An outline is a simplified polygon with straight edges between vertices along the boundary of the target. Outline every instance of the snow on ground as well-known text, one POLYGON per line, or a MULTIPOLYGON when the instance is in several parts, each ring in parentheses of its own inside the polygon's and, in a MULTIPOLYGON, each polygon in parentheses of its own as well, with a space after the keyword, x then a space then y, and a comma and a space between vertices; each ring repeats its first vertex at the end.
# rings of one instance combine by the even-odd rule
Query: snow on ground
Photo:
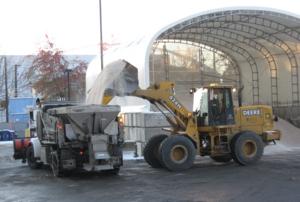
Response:
POLYGON ((13 141, 0 141, 0 145, 13 145, 13 141))
POLYGON ((135 151, 123 151, 123 159, 126 160, 142 160, 143 158, 143 156, 137 157, 135 151))

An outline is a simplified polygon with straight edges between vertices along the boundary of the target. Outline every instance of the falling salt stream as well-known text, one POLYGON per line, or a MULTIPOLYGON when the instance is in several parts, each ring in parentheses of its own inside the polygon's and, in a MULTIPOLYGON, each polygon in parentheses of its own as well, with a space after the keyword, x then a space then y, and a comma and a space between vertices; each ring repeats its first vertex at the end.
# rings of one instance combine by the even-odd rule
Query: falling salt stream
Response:
POLYGON ((138 85, 138 72, 137 68, 127 62, 123 60, 118 60, 106 66, 103 70, 98 76, 91 89, 88 93, 86 103, 89 104, 101 104, 104 94, 104 92, 108 92, 112 95, 117 96, 124 96, 129 95, 139 88, 138 85))

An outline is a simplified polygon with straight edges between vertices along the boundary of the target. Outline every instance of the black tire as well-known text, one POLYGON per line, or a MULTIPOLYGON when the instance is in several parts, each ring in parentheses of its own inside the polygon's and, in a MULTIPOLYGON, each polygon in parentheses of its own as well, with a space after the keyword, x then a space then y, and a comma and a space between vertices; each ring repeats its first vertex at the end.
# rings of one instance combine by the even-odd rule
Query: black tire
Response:
POLYGON ((232 158, 231 154, 225 154, 227 155, 217 156, 210 156, 210 158, 217 162, 226 163, 231 161, 232 159, 232 158))
POLYGON ((246 165, 250 165, 256 163, 262 157, 264 149, 264 144, 261 138, 255 133, 251 131, 245 131, 237 134, 232 138, 230 146, 231 146, 231 151, 234 161, 241 165, 245 166, 246 165))
POLYGON ((30 145, 26 150, 26 158, 28 166, 32 169, 37 169, 41 167, 41 163, 37 162, 37 160, 34 156, 34 149, 32 145, 30 145))
POLYGON ((168 137, 167 135, 163 135, 163 134, 161 135, 153 136, 147 143, 144 149, 143 154, 145 160, 151 167, 156 168, 162 168, 163 166, 161 163, 161 161, 159 149, 162 141, 168 137))
POLYGON ((164 165, 168 170, 173 171, 180 171, 188 169, 193 165, 196 153, 196 150, 194 145, 192 141, 187 137, 179 135, 174 135, 165 139, 161 144, 160 150, 161 152, 161 158, 164 165))
POLYGON ((51 166, 50 164, 52 172, 55 177, 62 177, 63 175, 63 173, 60 160, 57 152, 56 151, 52 151, 51 154, 51 166))

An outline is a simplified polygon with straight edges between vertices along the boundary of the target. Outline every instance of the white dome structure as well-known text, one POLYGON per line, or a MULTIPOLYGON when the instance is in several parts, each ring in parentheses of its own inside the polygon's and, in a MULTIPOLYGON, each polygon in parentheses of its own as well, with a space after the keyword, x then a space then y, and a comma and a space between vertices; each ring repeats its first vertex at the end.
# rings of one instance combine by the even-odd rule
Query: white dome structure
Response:
MULTIPOLYGON (((189 46, 196 47, 197 50, 210 49, 219 54, 221 58, 225 58, 231 69, 230 71, 224 70, 219 74, 214 74, 215 77, 238 87, 242 89, 242 101, 247 104, 269 104, 274 107, 289 106, 299 106, 300 91, 299 88, 299 73, 300 57, 299 53, 300 37, 300 17, 288 11, 277 10, 272 8, 254 7, 243 7, 241 8, 226 8, 210 11, 204 11, 194 15, 175 22, 155 33, 150 33, 132 43, 122 47, 119 47, 106 53, 104 60, 106 64, 117 59, 124 59, 138 68, 138 74, 140 87, 145 88, 152 83, 162 80, 167 79, 175 82, 177 86, 182 91, 178 95, 185 103, 185 99, 189 101, 188 89, 204 82, 205 78, 212 78, 212 72, 202 72, 205 68, 204 63, 200 63, 200 57, 206 57, 199 52, 195 67, 200 66, 198 70, 186 69, 170 64, 170 61, 165 62, 159 69, 156 65, 154 54, 160 43, 161 51, 161 55, 170 60, 170 54, 178 44, 183 44, 189 46), (173 44, 169 50, 165 50, 166 44, 173 44), (233 73, 228 80, 226 74, 233 73)), ((89 71, 88 69, 87 81, 91 83, 89 71)), ((177 57, 174 52, 172 57, 177 57)))

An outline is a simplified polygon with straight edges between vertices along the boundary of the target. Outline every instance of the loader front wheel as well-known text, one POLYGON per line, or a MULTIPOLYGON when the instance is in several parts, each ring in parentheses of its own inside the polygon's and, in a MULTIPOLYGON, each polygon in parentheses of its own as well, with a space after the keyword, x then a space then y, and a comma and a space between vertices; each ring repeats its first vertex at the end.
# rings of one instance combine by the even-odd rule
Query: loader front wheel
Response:
POLYGON ((196 152, 195 146, 194 145, 192 141, 188 138, 184 136, 178 135, 174 135, 165 139, 161 144, 161 149, 160 147, 162 161, 164 165, 168 170, 173 171, 180 171, 188 169, 192 166, 195 158, 196 152))
POLYGON ((264 149, 264 145, 262 139, 255 133, 251 131, 245 131, 238 134, 234 137, 233 138, 231 142, 231 148, 232 156, 235 161, 236 162, 241 165, 248 165, 256 163, 262 157, 264 149))
POLYGON ((210 156, 210 158, 217 162, 224 163, 230 162, 232 159, 231 155, 229 154, 225 154, 227 155, 217 156, 210 156))
POLYGON ((169 136, 165 135, 161 134, 162 135, 157 135, 152 137, 148 142, 145 147, 143 153, 145 161, 152 167, 155 168, 162 168, 163 166, 160 161, 160 154, 159 149, 162 141, 168 137, 169 136))

